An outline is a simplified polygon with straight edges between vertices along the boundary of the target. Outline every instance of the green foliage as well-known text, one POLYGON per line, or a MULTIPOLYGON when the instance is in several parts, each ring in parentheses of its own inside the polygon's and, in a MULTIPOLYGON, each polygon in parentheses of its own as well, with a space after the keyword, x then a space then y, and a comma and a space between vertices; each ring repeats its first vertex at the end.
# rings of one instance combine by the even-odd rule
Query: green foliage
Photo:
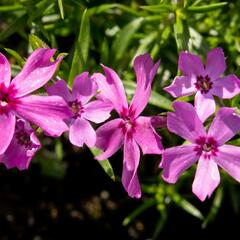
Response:
MULTIPOLYGON (((115 177, 113 169, 108 159, 103 160, 99 161, 98 162, 103 169, 110 178, 114 181, 115 181, 115 177)), ((96 148, 92 148, 90 149, 93 155, 96 156, 101 154, 101 150, 95 147, 96 148)))
POLYGON ((68 83, 71 87, 73 83, 73 81, 75 76, 80 73, 87 69, 87 64, 88 56, 90 41, 90 25, 88 12, 86 9, 83 13, 80 28, 78 37, 76 42, 70 71, 69 76, 68 83))
MULTIPOLYGON (((66 80, 71 88, 75 76, 84 71, 92 73, 96 71, 102 71, 98 64, 103 63, 115 69, 123 79, 129 100, 135 92, 136 80, 132 67, 134 56, 148 52, 156 60, 161 59, 161 66, 154 81, 152 95, 145 113, 149 114, 158 114, 168 111, 172 111, 172 98, 162 89, 172 81, 177 72, 178 53, 182 50, 187 50, 205 56, 208 50, 218 46, 223 47, 227 58, 229 72, 235 72, 239 77, 240 71, 240 17, 239 13, 240 1, 236 0, 225 2, 221 2, 214 0, 203 1, 185 0, 180 1, 160 0, 124 0, 119 3, 113 3, 114 1, 42 0, 26 0, 22 1, 14 0, 0 0, 0 47, 5 49, 11 59, 13 77, 21 68, 26 60, 20 56, 26 56, 29 51, 41 47, 50 47, 57 48, 65 57, 58 72, 58 77, 66 80)), ((153 233, 153 239, 157 239, 169 218, 169 208, 176 207, 202 221, 202 228, 207 227, 209 223, 215 219, 224 200, 223 193, 226 187, 223 183, 213 197, 212 204, 204 215, 199 207, 195 205, 195 201, 183 192, 191 190, 188 183, 193 181, 194 171, 189 171, 186 175, 181 177, 181 185, 167 185, 158 178, 160 171, 150 178, 148 173, 145 177, 145 160, 143 157, 139 173, 143 183, 142 188, 147 197, 122 221, 124 226, 130 225, 152 207, 160 214, 153 233)), ((56 143, 51 142, 51 150, 42 150, 36 160, 40 165, 44 175, 56 178, 63 178, 66 170, 67 155, 61 142, 57 141, 56 143), (62 160, 66 158, 66 162, 62 160)), ((239 213, 239 189, 227 182, 230 187, 229 193, 233 208, 239 213)), ((114 180, 119 178, 113 171, 110 160, 99 161, 103 169, 110 178, 114 180)), ((169 147, 180 140, 160 129, 160 133, 166 137, 165 148, 169 147)), ((229 106, 240 108, 240 97, 237 96, 228 102, 229 106)), ((229 143, 240 146, 240 142, 238 136, 229 143)), ((94 156, 99 155, 100 149, 90 149, 94 156)), ((193 97, 183 97, 181 101, 192 101, 193 97)), ((227 175, 222 182, 228 181, 227 175)))

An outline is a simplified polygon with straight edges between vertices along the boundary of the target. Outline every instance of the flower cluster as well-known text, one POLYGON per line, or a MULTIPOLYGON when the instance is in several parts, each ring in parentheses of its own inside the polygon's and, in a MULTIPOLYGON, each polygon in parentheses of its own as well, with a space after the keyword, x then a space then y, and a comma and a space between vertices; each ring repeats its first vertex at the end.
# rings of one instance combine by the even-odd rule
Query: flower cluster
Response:
POLYGON ((171 85, 164 89, 174 97, 190 95, 196 93, 193 107, 192 103, 177 101, 173 103, 174 112, 168 113, 166 119, 156 116, 142 116, 141 114, 148 103, 151 93, 151 85, 161 62, 154 63, 148 53, 135 58, 134 63, 137 85, 134 95, 130 103, 128 103, 123 84, 116 72, 112 69, 102 65, 104 74, 96 73, 90 76, 88 72, 83 72, 75 78, 72 89, 68 87, 65 80, 58 80, 52 85, 46 87, 47 95, 31 94, 45 85, 53 76, 62 58, 51 62, 55 49, 36 49, 27 60, 23 68, 17 76, 11 81, 11 71, 9 61, 0 53, 0 161, 8 168, 16 167, 20 170, 27 169, 31 160, 36 152, 40 149, 41 145, 36 132, 37 128, 41 128, 47 136, 58 137, 65 132, 69 132, 69 140, 74 146, 81 147, 85 144, 90 148, 95 146, 103 151, 96 159, 100 161, 110 157, 123 146, 123 158, 122 181, 124 187, 130 197, 141 198, 141 189, 137 173, 140 160, 140 151, 144 154, 162 154, 162 160, 159 167, 163 169, 162 175, 164 180, 170 183, 175 183, 181 174, 198 161, 196 173, 192 188, 193 192, 203 201, 210 196, 220 182, 218 166, 222 168, 238 181, 240 181, 240 147, 224 144, 229 140, 240 130, 240 119, 234 108, 223 107, 219 108, 207 132, 203 125, 207 118, 216 112, 216 104, 213 95, 222 98, 231 98, 240 93, 240 80, 233 74, 224 77, 220 76, 227 69, 222 48, 217 48, 210 51, 207 56, 206 64, 204 65, 199 57, 188 52, 181 52, 179 58, 179 68, 184 76, 177 76, 171 85), (164 149, 160 136, 154 128, 163 127, 187 140, 187 144, 164 149), (105 122, 111 115, 112 110, 116 111, 118 117, 105 122), (91 123, 97 124, 104 123, 95 130, 91 123))

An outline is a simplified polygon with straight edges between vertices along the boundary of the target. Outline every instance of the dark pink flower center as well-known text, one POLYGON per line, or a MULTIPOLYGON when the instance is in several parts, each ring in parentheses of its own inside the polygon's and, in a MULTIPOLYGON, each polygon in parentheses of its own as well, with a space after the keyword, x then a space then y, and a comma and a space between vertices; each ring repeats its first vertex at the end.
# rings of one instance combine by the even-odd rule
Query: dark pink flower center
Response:
POLYGON ((194 150, 195 151, 196 151, 198 155, 202 155, 203 153, 204 158, 209 159, 212 157, 210 156, 216 156, 218 151, 218 145, 216 140, 212 137, 200 137, 196 140, 196 144, 197 144, 194 150))
POLYGON ((26 148, 30 150, 31 149, 35 148, 36 146, 33 141, 32 141, 30 136, 33 131, 34 130, 28 130, 24 128, 24 124, 17 124, 16 126, 15 133, 15 137, 17 141, 18 144, 25 147, 26 148))
POLYGON ((130 111, 127 109, 123 109, 122 113, 120 114, 122 118, 124 121, 124 122, 120 124, 120 128, 122 128, 123 133, 128 135, 128 137, 132 137, 133 134, 135 130, 136 121, 134 117, 134 114, 130 111))
POLYGON ((77 100, 74 101, 69 103, 69 105, 71 109, 75 116, 76 117, 80 117, 81 115, 84 111, 84 107, 83 107, 81 102, 77 100))
POLYGON ((211 89, 213 84, 209 76, 208 75, 204 76, 201 75, 197 76, 197 80, 194 85, 195 85, 196 89, 201 91, 201 93, 206 93, 211 89))
POLYGON ((13 109, 18 100, 14 99, 14 95, 16 92, 16 91, 12 86, 8 87, 6 87, 4 83, 1 83, 0 86, 0 115, 2 114, 6 114, 11 110, 9 109, 13 109))

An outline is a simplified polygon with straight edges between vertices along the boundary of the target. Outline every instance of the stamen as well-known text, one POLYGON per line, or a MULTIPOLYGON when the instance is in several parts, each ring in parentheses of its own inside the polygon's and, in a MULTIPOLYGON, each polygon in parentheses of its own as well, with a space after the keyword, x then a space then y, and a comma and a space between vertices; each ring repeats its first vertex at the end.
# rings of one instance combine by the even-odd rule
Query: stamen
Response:
POLYGON ((26 130, 22 129, 17 129, 16 127, 16 137, 18 144, 19 144, 25 147, 26 148, 31 149, 35 146, 34 145, 31 140, 30 137, 30 132, 29 134, 26 130))
POLYGON ((195 85, 196 89, 201 91, 201 93, 207 93, 212 87, 213 83, 211 81, 210 77, 207 75, 203 77, 204 76, 201 75, 197 76, 197 80, 194 85, 195 85))
POLYGON ((69 105, 72 111, 75 115, 75 117, 80 116, 81 116, 81 115, 84 111, 84 107, 82 105, 80 101, 75 100, 75 101, 69 103, 69 105))
POLYGON ((209 159, 210 159, 211 156, 216 156, 218 151, 218 145, 216 140, 212 137, 200 137, 196 140, 196 144, 197 144, 194 150, 197 152, 197 155, 202 155, 203 153, 204 158, 209 159))

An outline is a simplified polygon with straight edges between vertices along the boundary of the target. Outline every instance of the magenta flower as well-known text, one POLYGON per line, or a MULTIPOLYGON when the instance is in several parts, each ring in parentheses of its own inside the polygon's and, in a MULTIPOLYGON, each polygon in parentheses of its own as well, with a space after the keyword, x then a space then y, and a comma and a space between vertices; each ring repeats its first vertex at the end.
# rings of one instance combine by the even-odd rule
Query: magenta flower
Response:
POLYGON ((20 170, 23 170, 28 168, 31 160, 35 154, 39 149, 41 145, 37 137, 34 132, 29 123, 22 119, 18 119, 16 123, 15 132, 10 144, 6 150, 1 156, 0 154, 0 162, 4 163, 7 168, 11 168, 16 167, 20 170))
POLYGON ((240 81, 235 74, 231 74, 221 78, 221 74, 225 72, 226 66, 223 50, 220 48, 215 48, 210 51, 207 56, 206 65, 203 65, 202 61, 200 57, 190 53, 181 51, 179 58, 179 68, 182 72, 184 76, 177 76, 171 85, 164 89, 174 97, 179 97, 189 95, 196 93, 195 98, 195 106, 200 119, 204 121, 207 117, 214 113, 216 109, 216 105, 214 100, 213 95, 226 99, 231 98, 240 93, 240 81))
POLYGON ((49 62, 55 51, 54 49, 37 49, 31 54, 21 72, 10 82, 11 74, 10 66, 5 56, 0 53, 0 154, 3 154, 8 147, 13 137, 15 129, 16 116, 28 120, 42 128, 48 135, 54 136, 58 136, 68 129, 68 128, 63 119, 69 114, 69 110, 62 98, 58 97, 53 97, 29 95, 32 92, 43 86, 53 75, 61 58, 53 62, 49 62))
POLYGON ((226 142, 234 136, 240 129, 240 117, 235 113, 235 109, 226 107, 220 108, 207 133, 206 132, 202 122, 198 116, 194 108, 190 103, 182 102, 175 102, 173 105, 176 113, 168 113, 167 124, 170 131, 180 136, 190 142, 190 144, 168 148, 164 151, 160 165, 163 169, 163 176, 164 180, 170 183, 175 183, 178 179, 180 175, 192 165, 198 161, 196 173, 192 188, 193 193, 203 202, 207 196, 210 197, 212 193, 219 184, 220 180, 218 165, 222 168, 238 181, 240 181, 240 147, 224 144, 226 142))
POLYGON ((123 164, 122 183, 129 195, 129 196, 139 198, 141 197, 141 191, 137 173, 140 157, 139 145, 141 147, 143 154, 161 154, 163 149, 160 136, 155 131, 151 123, 151 117, 147 117, 139 116, 147 104, 151 93, 151 84, 159 66, 159 61, 154 65, 153 61, 147 53, 136 58, 134 62, 134 67, 137 78, 137 85, 135 94, 129 108, 122 82, 116 73, 111 69, 105 66, 103 68, 106 75, 106 79, 102 74, 95 74, 96 81, 102 94, 111 101, 120 118, 109 121, 97 129, 97 139, 96 146, 104 151, 102 154, 96 157, 97 160, 103 160, 111 156, 124 144, 124 155, 123 164))
POLYGON ((89 77, 88 72, 84 72, 76 77, 74 81, 73 88, 71 94, 66 83, 64 80, 60 80, 54 85, 47 88, 48 94, 53 95, 58 95, 64 98, 72 111, 72 115, 68 119, 70 127, 69 130, 69 139, 72 144, 77 146, 82 147, 84 143, 89 147, 93 147, 96 142, 96 133, 89 121, 96 123, 100 123, 104 121, 110 117, 110 113, 112 109, 112 105, 106 102, 99 100, 90 101, 97 93, 97 86, 93 79, 89 77))

